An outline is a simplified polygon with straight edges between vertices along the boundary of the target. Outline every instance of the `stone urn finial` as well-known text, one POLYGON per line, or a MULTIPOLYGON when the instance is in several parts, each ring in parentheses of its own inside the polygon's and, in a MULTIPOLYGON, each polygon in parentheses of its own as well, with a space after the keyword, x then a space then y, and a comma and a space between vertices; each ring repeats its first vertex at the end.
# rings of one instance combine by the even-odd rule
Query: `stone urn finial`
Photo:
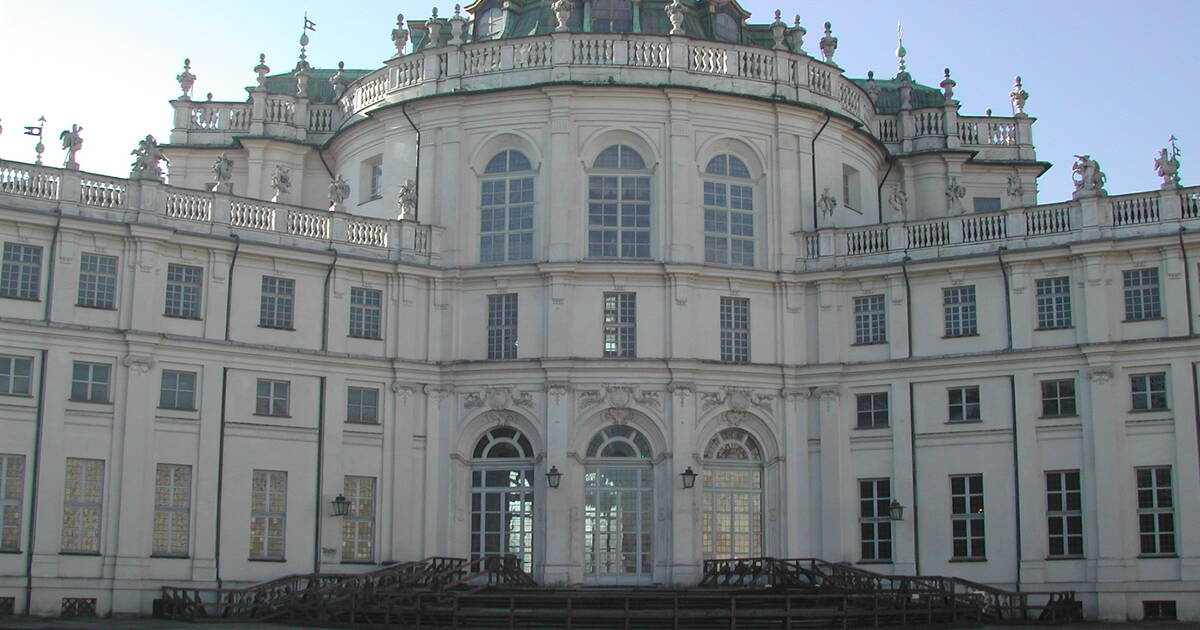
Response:
POLYGON ((1028 117, 1024 111, 1025 105, 1029 95, 1024 89, 1022 84, 1022 80, 1020 76, 1016 76, 1014 80, 1014 88, 1009 94, 1014 112, 1015 117, 1028 117))
POLYGON ((266 88, 266 78, 270 71, 270 67, 266 64, 264 52, 259 54, 259 62, 253 69, 257 76, 257 80, 258 88, 266 88))
POLYGON ((826 63, 833 64, 833 60, 838 44, 838 38, 832 35, 832 27, 831 22, 824 22, 824 35, 819 42, 819 46, 822 53, 823 59, 826 63))
POLYGON ((454 15, 448 20, 451 30, 451 35, 448 44, 454 46, 458 46, 463 44, 463 30, 468 20, 461 15, 461 5, 456 4, 454 8, 454 15))
POLYGON ((794 23, 790 33, 793 52, 801 53, 805 52, 802 49, 805 35, 807 34, 807 30, 801 24, 800 16, 797 13, 794 17, 794 23))
POLYGON ((185 58, 183 66, 183 70, 176 78, 181 88, 182 93, 178 100, 191 100, 190 96, 195 81, 197 77, 190 72, 190 58, 185 58))
POLYGON ((400 56, 404 54, 404 50, 408 44, 410 33, 405 24, 403 14, 397 14, 396 27, 393 29, 391 35, 393 44, 396 50, 396 56, 400 56))
POLYGON ((672 26, 669 35, 685 35, 686 31, 683 26, 685 15, 685 5, 679 0, 672 0, 671 4, 666 5, 664 9, 672 26))
POLYGON ((943 90, 944 97, 947 102, 952 101, 954 96, 954 87, 956 86, 956 82, 950 77, 950 68, 944 68, 944 78, 939 85, 943 90))
POLYGON ((443 22, 438 17, 438 10, 434 6, 431 17, 426 22, 426 26, 429 37, 426 48, 435 48, 440 46, 440 40, 441 30, 443 26, 443 22))
POLYGON ((556 22, 555 32, 569 32, 569 22, 573 6, 571 0, 556 0, 551 6, 555 16, 556 22))
POLYGON ((787 46, 784 42, 785 35, 787 30, 787 25, 781 20, 781 10, 776 9, 774 13, 774 20, 771 26, 772 37, 774 41, 772 48, 775 50, 786 50, 787 46))

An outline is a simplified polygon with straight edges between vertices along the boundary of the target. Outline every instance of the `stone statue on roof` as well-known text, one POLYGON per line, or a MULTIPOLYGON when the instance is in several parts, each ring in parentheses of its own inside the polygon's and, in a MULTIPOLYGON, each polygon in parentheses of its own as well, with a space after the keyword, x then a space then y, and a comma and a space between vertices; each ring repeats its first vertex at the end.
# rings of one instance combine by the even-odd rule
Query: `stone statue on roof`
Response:
POLYGON ((397 14, 396 28, 392 30, 391 34, 392 40, 396 50, 396 56, 403 55, 409 40, 410 35, 409 30, 405 27, 403 14, 397 14))
POLYGON ((62 141, 62 148, 67 151, 64 162, 64 168, 70 170, 78 170, 79 166, 75 159, 76 153, 82 148, 83 140, 80 135, 82 127, 72 123, 72 129, 61 131, 60 138, 62 141))
POLYGON ((282 165, 276 165, 271 178, 271 185, 274 195, 271 201, 278 202, 290 192, 291 185, 290 176, 290 170, 286 167, 282 165))
POLYGON ((1154 164, 1158 175, 1164 179, 1161 185, 1161 189, 1174 189, 1180 187, 1180 176, 1179 174, 1180 162, 1178 158, 1180 153, 1176 145, 1176 137, 1171 135, 1170 142, 1170 151, 1166 148, 1161 149, 1159 156, 1155 159, 1154 164))
POLYGON ((945 194, 947 201, 947 209, 949 214, 957 214, 962 212, 962 200, 965 196, 966 192, 965 187, 958 183, 957 176, 951 176, 946 187, 945 194))
POLYGON ((343 211, 344 207, 343 203, 350 195, 350 187, 348 183, 340 173, 336 178, 331 181, 328 190, 329 198, 331 203, 329 211, 343 211))
POLYGON ((417 193, 415 183, 410 179, 406 179, 399 188, 397 199, 398 215, 398 220, 416 220, 417 193))
POLYGON ((156 139, 151 135, 147 135, 131 153, 135 158, 132 168, 130 179, 149 179, 163 182, 163 174, 159 163, 163 161, 169 162, 158 146, 156 139))
POLYGON ((832 35, 832 29, 831 22, 826 21, 824 25, 824 35, 819 42, 819 46, 822 53, 823 59, 826 63, 833 64, 833 58, 838 45, 838 38, 832 35))
POLYGON ((184 67, 183 72, 177 75, 176 79, 181 87, 182 93, 178 100, 190 100, 190 95, 195 81, 197 77, 190 72, 190 58, 184 60, 184 67))
POLYGON ((1072 176, 1075 187, 1073 198, 1092 196, 1103 196, 1108 194, 1103 187, 1106 181, 1106 176, 1100 168, 1098 162, 1085 153, 1084 155, 1075 155, 1076 160, 1072 169, 1072 176))
POLYGON ((232 193, 232 171, 234 163, 223 151, 216 159, 211 167, 211 171, 215 181, 210 185, 210 189, 216 191, 220 191, 224 186, 225 192, 232 193))
POLYGON ((573 3, 569 0, 556 0, 551 6, 555 16, 556 22, 555 32, 565 32, 569 31, 569 21, 573 7, 573 3))
POLYGON ((345 78, 344 65, 346 64, 342 61, 338 61, 338 69, 334 75, 329 79, 335 93, 335 99, 340 99, 345 92, 350 82, 345 78))
POLYGON ((1009 96, 1010 96, 1015 117, 1026 117, 1027 115, 1024 111, 1025 105, 1029 95, 1024 89, 1022 85, 1022 80, 1020 76, 1016 76, 1014 82, 1014 86, 1009 96))
POLYGON ((817 205, 820 211, 825 215, 831 218, 838 204, 836 197, 832 196, 828 187, 825 187, 820 197, 817 205))

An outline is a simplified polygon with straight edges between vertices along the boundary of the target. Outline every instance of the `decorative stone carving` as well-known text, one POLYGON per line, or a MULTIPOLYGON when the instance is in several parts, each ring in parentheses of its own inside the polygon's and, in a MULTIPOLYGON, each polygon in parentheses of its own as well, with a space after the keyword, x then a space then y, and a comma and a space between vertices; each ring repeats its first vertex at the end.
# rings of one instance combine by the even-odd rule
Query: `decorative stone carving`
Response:
POLYGON ((148 373, 154 366, 156 362, 152 356, 146 355, 141 355, 129 354, 122 359, 122 364, 132 371, 142 374, 148 373))
POLYGON ((727 392, 725 401, 731 410, 736 411, 744 411, 749 407, 750 399, 748 392, 741 390, 731 390, 727 392))
POLYGON ((787 47, 784 41, 787 28, 786 24, 781 20, 781 11, 777 9, 774 13, 775 20, 771 25, 772 36, 774 41, 772 48, 775 50, 786 50, 787 47))
POLYGON ((402 404, 406 405, 413 394, 415 393, 416 389, 413 384, 397 381, 393 381, 390 385, 390 390, 395 394, 400 397, 402 404))
POLYGON ((1020 76, 1016 76, 1014 80, 1014 85, 1013 90, 1009 94, 1015 117, 1028 117, 1024 110, 1029 94, 1024 89, 1022 85, 1022 80, 1020 76))
POLYGON ((819 45, 824 61, 833 65, 833 60, 838 44, 838 38, 832 35, 832 29, 831 22, 824 22, 824 35, 820 40, 819 45))
POLYGON ((398 220, 416 220, 416 215, 417 195, 414 182, 410 179, 406 179, 400 186, 397 197, 398 215, 398 220))
POLYGON ((634 395, 634 400, 640 404, 657 409, 661 407, 661 404, 659 392, 655 391, 640 391, 634 395))
POLYGON ((350 195, 350 187, 348 183, 340 173, 330 182, 328 190, 330 204, 329 211, 345 211, 343 203, 350 195))
POLYGON ((789 403, 793 404, 800 400, 807 400, 810 396, 810 391, 807 389, 785 389, 781 391, 781 396, 789 403))
POLYGON ((1088 376, 1091 382, 1101 385, 1108 383, 1112 377, 1112 370, 1108 367, 1094 367, 1089 370, 1088 376))
POLYGON ((718 417, 718 421, 730 427, 740 427, 749 421, 753 419, 753 415, 745 411, 731 410, 721 413, 718 417))
POLYGON ((531 393, 527 391, 517 392, 512 395, 512 403, 518 406, 531 409, 535 406, 535 402, 531 393))
POLYGON ((448 21, 451 28, 451 35, 448 44, 454 46, 458 46, 464 43, 462 38, 464 26, 467 24, 467 19, 461 15, 461 5, 457 4, 454 7, 454 15, 448 21))
POLYGON ((666 5, 664 9, 672 26, 669 35, 685 35, 686 31, 683 27, 685 16, 685 5, 679 0, 672 0, 672 2, 666 5))
POLYGON ((569 385, 565 382, 552 382, 547 384, 547 393, 549 398, 552 399, 555 404, 559 404, 563 396, 566 395, 569 389, 569 385))
POLYGON ((953 100, 954 92, 954 87, 958 84, 950 76, 950 68, 944 68, 944 78, 939 85, 943 90, 944 99, 948 102, 953 100))
POLYGON ((253 69, 257 76, 257 84, 259 89, 265 89, 266 85, 266 79, 270 71, 270 67, 265 63, 265 54, 260 53, 259 58, 259 62, 253 69))
POLYGON ((1180 162, 1178 158, 1180 153, 1176 145, 1177 138, 1172 135, 1169 140, 1170 144, 1170 151, 1166 148, 1162 148, 1154 163, 1157 174, 1163 179, 1160 189, 1175 189, 1180 187, 1180 176, 1179 174, 1180 162))
POLYGON ((818 208, 826 217, 832 217, 838 203, 836 198, 830 192, 830 187, 825 187, 818 201, 818 208))
POLYGON ((1019 201, 1023 195, 1023 187, 1019 171, 1014 167, 1013 171, 1007 179, 1007 195, 1019 201))
POLYGON ((465 393, 463 405, 465 409, 474 409, 483 406, 484 403, 483 398, 483 393, 478 392, 465 393))
POLYGON ((891 194, 889 195, 888 202, 893 212, 903 216, 905 212, 907 203, 907 194, 902 186, 898 184, 894 184, 891 189, 891 194))
POLYGON ((79 170, 79 166, 75 159, 76 153, 81 149, 83 141, 80 135, 82 127, 72 123, 72 129, 61 131, 60 138, 62 142, 62 148, 67 152, 64 161, 64 168, 70 170, 79 170))
POLYGON ((505 410, 490 410, 481 415, 485 422, 495 426, 510 426, 516 416, 513 412, 505 410))
POLYGON ((135 158, 132 168, 130 179, 148 179, 163 182, 163 175, 160 162, 166 161, 169 165, 169 160, 164 156, 153 135, 147 135, 131 153, 135 158))
POLYGON ((771 414, 773 410, 773 403, 775 396, 771 394, 765 394, 761 393, 752 395, 751 404, 757 408, 768 414, 771 414))
POLYGON ((424 393, 430 398, 436 401, 439 401, 451 395, 454 391, 454 387, 450 385, 424 385, 424 393))
POLYGON ((604 392, 600 390, 584 390, 579 392, 578 399, 579 405, 582 410, 598 404, 604 399, 604 392))
POLYGON ((677 403, 681 405, 685 404, 687 400, 693 393, 694 388, 691 383, 671 381, 666 388, 678 399, 677 403))
POLYGON ((491 387, 486 390, 485 400, 489 408, 495 411, 504 410, 511 406, 512 400, 510 389, 506 387, 491 387))
POLYGON ((966 193, 965 187, 958 183, 957 176, 950 176, 945 191, 945 195, 947 202, 947 209, 950 214, 956 214, 963 212, 962 201, 966 193))
POLYGON ((556 22, 555 32, 569 32, 569 21, 573 7, 573 3, 569 0, 556 0, 551 6, 555 16, 556 22))
POLYGON ((632 398, 632 392, 631 388, 625 387, 607 387, 608 398, 611 405, 616 408, 628 408, 632 398))
POLYGON ((178 97, 178 100, 191 100, 191 94, 195 81, 197 77, 190 72, 190 58, 185 58, 183 66, 183 71, 176 77, 181 89, 181 96, 178 97))
POLYGON ((627 425, 632 419, 635 412, 629 409, 623 409, 609 408, 600 413, 605 424, 614 425, 627 425))
POLYGON ((334 90, 336 99, 340 99, 348 87, 349 82, 345 77, 344 69, 345 65, 344 61, 338 61, 338 69, 330 79, 330 83, 334 90))
POLYGON ((274 195, 271 202, 279 202, 289 194, 291 189, 290 169, 282 165, 276 165, 270 180, 271 185, 274 195))
POLYGON ((397 14, 396 27, 392 30, 391 35, 392 41, 396 51, 396 56, 400 56, 404 54, 404 50, 408 43, 410 35, 409 31, 405 26, 403 14, 397 14))
POLYGON ((722 404, 725 397, 723 393, 719 392, 703 392, 699 394, 702 405, 702 411, 706 411, 722 404))
POLYGON ((1075 155, 1076 161, 1072 168, 1072 177, 1075 187, 1073 198, 1077 198, 1093 196, 1104 196, 1108 193, 1103 187, 1107 177, 1100 168, 1099 164, 1088 154, 1083 155, 1075 155))
POLYGON ((214 161, 211 167, 214 181, 209 186, 210 190, 220 191, 224 187, 224 192, 232 193, 232 182, 234 162, 227 156, 226 152, 222 152, 214 161))
POLYGON ((440 40, 441 30, 443 26, 443 22, 438 17, 438 10, 436 7, 432 9, 432 16, 426 21, 426 25, 429 38, 425 46, 427 48, 435 48, 440 46, 440 40))
POLYGON ((802 49, 805 35, 807 34, 807 30, 801 24, 800 16, 797 13, 794 17, 794 22, 793 26, 790 30, 789 34, 791 38, 792 52, 803 53, 802 49))
POLYGON ((865 90, 872 103, 876 103, 880 95, 881 91, 876 82, 873 70, 868 72, 865 90))

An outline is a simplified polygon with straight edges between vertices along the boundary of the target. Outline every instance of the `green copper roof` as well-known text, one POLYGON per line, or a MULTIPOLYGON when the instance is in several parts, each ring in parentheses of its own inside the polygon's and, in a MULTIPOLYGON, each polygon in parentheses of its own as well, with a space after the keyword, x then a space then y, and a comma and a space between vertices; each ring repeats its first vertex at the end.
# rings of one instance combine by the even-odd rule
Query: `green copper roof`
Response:
MULTIPOLYGON (((895 79, 875 79, 874 84, 879 91, 879 95, 875 103, 876 111, 885 114, 892 114, 900 111, 900 87, 903 82, 895 79)), ((910 81, 912 89, 911 102, 912 108, 939 107, 945 105, 945 100, 942 90, 910 81)), ((869 88, 870 80, 865 79, 850 79, 865 90, 869 88)))
MULTIPOLYGON (((306 96, 314 103, 332 103, 335 99, 335 94, 330 80, 336 73, 337 69, 325 69, 309 68, 310 77, 306 91, 306 96)), ((297 87, 295 73, 290 71, 288 73, 269 75, 266 79, 266 88, 268 93, 295 95, 297 87)), ((351 82, 358 78, 372 71, 345 69, 343 73, 347 82, 351 82)))

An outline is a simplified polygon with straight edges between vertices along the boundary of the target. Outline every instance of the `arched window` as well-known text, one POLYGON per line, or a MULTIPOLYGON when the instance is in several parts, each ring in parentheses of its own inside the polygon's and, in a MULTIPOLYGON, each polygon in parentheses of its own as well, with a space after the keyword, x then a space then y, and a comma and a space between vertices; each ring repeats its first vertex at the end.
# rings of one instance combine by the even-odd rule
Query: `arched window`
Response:
POLYGON ((492 39, 500 37, 504 28, 504 13, 502 9, 498 7, 493 7, 475 16, 475 39, 480 41, 492 39))
POLYGON ((704 554, 706 558, 744 558, 761 556, 763 552, 763 459, 762 450, 757 441, 746 431, 736 428, 727 428, 715 434, 705 447, 703 480, 704 490, 702 522, 704 554))
POLYGON ((740 26, 738 21, 731 16, 725 13, 717 13, 714 17, 714 34, 718 40, 736 43, 740 41, 740 26))
POLYGON ((645 583, 651 581, 653 562, 653 530, 655 510, 652 468, 649 459, 652 455, 651 445, 642 433, 627 425, 613 425, 599 431, 588 444, 584 483, 584 572, 589 581, 612 583, 645 583))
POLYGON ((600 153, 595 160, 589 179, 588 200, 588 256, 596 258, 621 258, 644 259, 650 257, 651 206, 650 199, 650 176, 642 156, 626 145, 617 144, 609 147, 600 153))
POLYGON ((473 449, 471 503, 471 558, 509 555, 518 557, 526 571, 532 570, 534 515, 533 464, 533 450, 527 438, 520 432, 510 427, 496 427, 481 437, 473 449))
POLYGON ((530 162, 522 152, 509 149, 496 154, 487 164, 481 184, 480 262, 506 262, 531 260, 533 256, 533 226, 534 176, 530 162))
POLYGON ((711 159, 706 167, 703 185, 704 223, 704 254, 706 263, 751 267, 755 266, 755 222, 752 184, 749 171, 743 161, 731 154, 722 154, 711 159))
POLYGON ((591 32, 631 32, 633 27, 633 16, 631 2, 627 0, 594 0, 590 3, 591 19, 591 32))

